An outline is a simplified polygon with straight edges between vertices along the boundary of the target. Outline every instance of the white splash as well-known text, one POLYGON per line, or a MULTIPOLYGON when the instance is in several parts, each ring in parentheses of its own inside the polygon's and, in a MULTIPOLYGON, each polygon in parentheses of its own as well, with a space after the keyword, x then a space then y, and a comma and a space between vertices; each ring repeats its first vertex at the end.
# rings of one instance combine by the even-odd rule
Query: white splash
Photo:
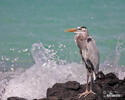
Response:
POLYGON ((121 65, 118 64, 120 59, 121 53, 124 52, 125 52, 125 48, 122 48, 123 44, 124 43, 120 42, 120 38, 119 38, 116 45, 115 51, 114 51, 108 55, 106 59, 102 65, 101 63, 100 70, 101 70, 105 73, 113 72, 121 79, 123 79, 125 76, 125 66, 121 65))
POLYGON ((82 83, 85 82, 86 76, 85 78, 86 73, 85 75, 86 72, 83 66, 83 65, 78 64, 74 63, 70 64, 56 64, 56 62, 52 60, 51 59, 51 55, 48 55, 49 51, 43 47, 42 43, 38 43, 40 44, 33 44, 32 49, 31 51, 36 64, 34 64, 34 65, 19 76, 11 80, 6 88, 6 91, 2 98, 4 100, 6 100, 7 97, 14 96, 22 97, 27 98, 30 100, 35 98, 39 98, 44 97, 46 96, 46 92, 47 88, 52 86, 54 83, 59 82, 65 82, 70 80, 73 81, 77 80, 77 81, 82 83))
MULTIPOLYGON (((44 47, 42 43, 36 43, 32 45, 32 49, 31 50, 33 58, 35 62, 35 64, 20 75, 17 75, 15 78, 11 79, 5 89, 6 89, 4 94, 2 96, 2 100, 6 100, 8 98, 6 97, 15 96, 22 97, 26 98, 30 100, 36 98, 38 99, 46 96, 46 92, 47 88, 51 87, 54 83, 59 82, 73 81, 77 81, 81 83, 85 83, 86 81, 86 72, 85 67, 81 64, 74 63, 68 64, 57 64, 55 60, 53 58, 53 54, 50 54, 50 50, 49 50, 45 48, 44 47)), ((102 69, 105 73, 112 72, 112 71, 118 74, 119 77, 122 78, 125 76, 125 68, 121 66, 116 66, 109 62, 107 61, 112 61, 107 58, 107 60, 101 66, 101 71, 102 69)), ((117 52, 119 52, 118 50, 117 52)))

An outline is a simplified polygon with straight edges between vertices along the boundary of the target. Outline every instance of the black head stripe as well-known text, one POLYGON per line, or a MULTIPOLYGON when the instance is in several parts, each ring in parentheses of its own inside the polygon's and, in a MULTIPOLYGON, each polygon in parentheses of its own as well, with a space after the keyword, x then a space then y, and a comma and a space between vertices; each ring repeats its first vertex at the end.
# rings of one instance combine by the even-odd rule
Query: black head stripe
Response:
POLYGON ((79 28, 83 28, 87 29, 87 27, 83 26, 82 26, 79 28))

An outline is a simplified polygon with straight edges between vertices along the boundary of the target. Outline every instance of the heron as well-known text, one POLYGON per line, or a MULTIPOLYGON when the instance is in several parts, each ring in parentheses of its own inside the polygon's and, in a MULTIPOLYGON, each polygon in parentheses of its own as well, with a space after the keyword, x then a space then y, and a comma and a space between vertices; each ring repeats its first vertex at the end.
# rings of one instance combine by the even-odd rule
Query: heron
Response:
POLYGON ((95 94, 96 94, 93 90, 93 85, 94 75, 95 77, 98 73, 99 69, 99 61, 100 63, 99 56, 99 52, 96 45, 95 41, 88 33, 88 31, 87 27, 83 26, 79 26, 81 27, 67 29, 65 32, 72 32, 76 34, 75 37, 75 41, 80 51, 80 54, 83 62, 84 62, 86 69, 87 73, 87 77, 86 80, 87 78, 86 82, 87 80, 86 88, 85 92, 79 94, 79 98, 83 96, 85 97, 86 96, 90 94, 90 93, 95 94), (89 78, 90 77, 91 77, 90 86, 88 86, 89 78))

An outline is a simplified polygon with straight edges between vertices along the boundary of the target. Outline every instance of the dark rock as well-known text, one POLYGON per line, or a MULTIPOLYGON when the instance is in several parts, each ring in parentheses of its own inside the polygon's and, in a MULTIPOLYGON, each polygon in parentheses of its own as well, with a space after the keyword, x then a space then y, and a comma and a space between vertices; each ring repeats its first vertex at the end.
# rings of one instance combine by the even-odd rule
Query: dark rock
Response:
POLYGON ((74 82, 68 81, 70 82, 62 83, 56 83, 52 88, 48 88, 47 93, 47 97, 52 96, 58 96, 59 99, 63 99, 68 97, 70 95, 74 96, 75 95, 76 95, 78 91, 77 91, 80 87, 80 83, 73 81, 74 82))
POLYGON ((41 99, 32 99, 35 100, 49 100, 47 98, 43 98, 41 99))
POLYGON ((96 79, 105 79, 105 76, 103 72, 101 71, 96 75, 96 79))
POLYGON ((7 98, 7 100, 26 100, 28 99, 17 97, 11 97, 7 98))
POLYGON ((93 91, 97 94, 93 95, 95 94, 89 94, 88 96, 79 98, 79 94, 85 91, 86 85, 81 85, 77 82, 73 81, 73 82, 70 81, 65 83, 61 83, 55 84, 51 89, 50 87, 47 91, 47 98, 51 96, 57 96, 58 98, 58 100, 120 100, 125 99, 124 97, 124 93, 125 89, 124 80, 119 80, 114 73, 109 73, 105 75, 104 76, 103 72, 99 72, 97 76, 97 78, 94 82, 93 87, 93 91))
POLYGON ((58 97, 54 96, 51 96, 51 97, 39 99, 32 99, 35 100, 59 100, 58 97))
POLYGON ((115 74, 113 73, 109 73, 105 75, 105 78, 114 79, 116 79, 117 78, 115 74))
MULTIPOLYGON (((85 97, 83 95, 80 99, 79 96, 79 94, 85 91, 86 87, 86 84, 82 85, 79 85, 81 84, 75 81, 69 81, 65 83, 56 83, 52 88, 48 88, 47 91, 47 97, 42 99, 33 99, 36 100, 125 100, 125 79, 123 80, 119 80, 114 73, 109 73, 105 75, 104 76, 103 72, 99 72, 96 79, 93 83, 93 91, 97 94, 89 94, 89 95, 85 97)), ((9 99, 7 100, 27 100, 22 98, 20 99, 21 98, 16 99, 12 97, 9 99)), ((89 84, 90 86, 90 83, 89 84)))
POLYGON ((80 83, 79 83, 75 81, 71 81, 73 82, 69 81, 65 83, 65 88, 74 90, 78 90, 80 87, 80 83))
POLYGON ((64 88, 64 83, 57 83, 55 84, 54 84, 52 88, 64 88))

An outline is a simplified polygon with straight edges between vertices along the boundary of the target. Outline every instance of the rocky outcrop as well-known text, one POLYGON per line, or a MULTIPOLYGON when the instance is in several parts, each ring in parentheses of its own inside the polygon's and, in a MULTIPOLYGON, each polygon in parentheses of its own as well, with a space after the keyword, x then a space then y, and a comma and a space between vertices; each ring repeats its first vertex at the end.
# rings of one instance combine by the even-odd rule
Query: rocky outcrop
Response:
POLYGON ((28 99, 17 97, 10 97, 6 100, 26 100, 28 99))
MULTIPOLYGON (((105 75, 101 72, 99 72, 99 75, 98 73, 97 78, 94 82, 93 87, 93 91, 97 94, 89 94, 88 96, 79 98, 79 94, 85 91, 85 88, 86 84, 80 85, 81 84, 75 81, 69 81, 65 83, 58 83, 54 84, 52 88, 48 88, 47 93, 47 97, 42 99, 33 99, 36 100, 125 100, 125 77, 123 80, 119 80, 116 76, 115 74, 111 73, 109 73, 105 75)), ((17 99, 13 97, 14 98, 8 98, 8 100, 27 100, 22 98, 21 99, 17 99)))

